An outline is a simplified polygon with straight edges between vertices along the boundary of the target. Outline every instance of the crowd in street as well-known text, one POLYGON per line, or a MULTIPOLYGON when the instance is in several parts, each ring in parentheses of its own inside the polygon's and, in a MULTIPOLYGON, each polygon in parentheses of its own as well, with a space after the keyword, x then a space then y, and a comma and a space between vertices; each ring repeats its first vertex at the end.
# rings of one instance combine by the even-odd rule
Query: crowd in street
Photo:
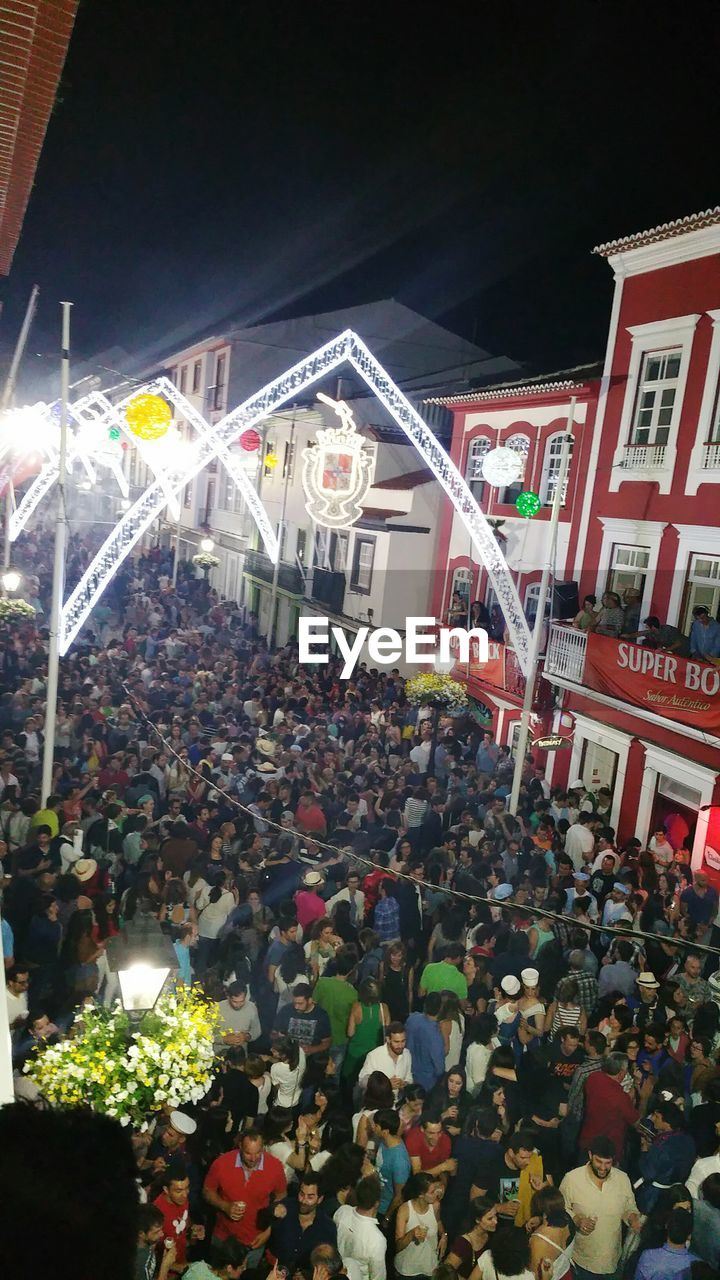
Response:
MULTIPOLYGON (((467 716, 442 719, 407 702, 400 673, 360 668, 341 681, 338 663, 303 669, 293 642, 270 653, 251 614, 226 601, 184 563, 173 586, 171 554, 158 547, 124 563, 61 668, 52 794, 40 804, 50 564, 46 541, 28 536, 23 567, 37 619, 5 625, 0 638, 0 803, 3 951, 17 1095, 43 1107, 23 1067, 71 1029, 76 1013, 88 999, 109 1004, 119 996, 106 948, 126 920, 151 916, 173 940, 178 982, 199 983, 220 1011, 215 1084, 202 1102, 158 1116, 150 1131, 133 1135, 139 1201, 136 1280, 282 1275, 302 1280, 432 1277, 436 1280, 713 1280, 720 1272, 720 989, 714 985, 720 929, 718 894, 704 874, 691 870, 687 822, 673 813, 647 843, 616 840, 608 790, 549 786, 542 762, 527 756, 517 815, 508 812, 513 754, 467 716)), ((70 575, 88 558, 81 538, 69 547, 70 575)))

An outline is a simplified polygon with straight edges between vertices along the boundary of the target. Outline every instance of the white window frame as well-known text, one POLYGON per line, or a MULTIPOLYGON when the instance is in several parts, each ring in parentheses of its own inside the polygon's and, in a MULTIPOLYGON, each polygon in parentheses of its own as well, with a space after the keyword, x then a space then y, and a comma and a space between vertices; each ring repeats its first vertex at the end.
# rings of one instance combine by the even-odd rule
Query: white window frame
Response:
POLYGON ((700 314, 693 314, 629 327, 632 347, 621 418, 608 487, 610 492, 617 492, 622 484, 634 481, 657 481, 661 495, 671 491, 677 453, 677 437, 683 409, 688 371, 694 335, 700 314), (646 355, 677 348, 680 353, 680 367, 667 444, 663 446, 636 446, 632 442, 641 373, 646 355))
POLYGON ((575 722, 572 737, 573 744, 568 776, 571 780, 578 777, 586 741, 594 742, 616 754, 618 756, 609 821, 609 825, 617 831, 622 803, 629 752, 633 736, 620 731, 578 713, 573 713, 575 722))
POLYGON ((606 589, 622 596, 622 591, 631 585, 636 589, 643 587, 650 569, 650 561, 651 551, 649 547, 637 544, 614 543, 611 550, 611 556, 606 589), (615 585, 611 585, 611 581, 616 573, 620 573, 642 579, 642 584, 636 581, 632 584, 628 583, 618 591, 615 585), (647 565, 633 564, 631 559, 624 563, 617 554, 622 551, 626 551, 631 554, 636 553, 647 554, 648 561, 647 565))
POLYGON ((350 574, 349 591, 354 594, 370 595, 372 591, 375 558, 377 545, 377 538, 364 534, 356 534, 353 546, 350 574), (369 548, 369 565, 367 561, 367 555, 363 556, 363 548, 369 548))
POLYGON ((487 482, 482 475, 482 461, 493 446, 493 443, 489 436, 482 434, 474 437, 469 443, 465 471, 465 480, 471 492, 477 501, 481 501, 487 482))
POLYGON ((681 611, 693 556, 696 554, 714 557, 720 556, 720 528, 707 525, 690 525, 673 523, 678 535, 678 541, 670 597, 667 610, 667 620, 669 624, 681 627, 681 611))
POLYGON ((685 491, 688 496, 696 495, 701 484, 720 482, 720 308, 707 312, 713 327, 702 401, 699 416, 695 441, 689 463, 685 491), (711 443, 714 435, 718 443, 711 443))
POLYGON ((668 443, 674 415, 674 408, 679 387, 680 371, 682 360, 682 347, 670 346, 665 348, 644 352, 642 359, 631 426, 629 445, 634 446, 652 448, 665 448, 668 443), (651 362, 659 362, 661 376, 654 380, 649 377, 648 369, 651 362), (663 393, 671 391, 673 396, 672 406, 665 406, 662 402, 663 393), (670 412, 670 420, 666 424, 658 421, 660 413, 669 408, 670 412), (647 406, 642 403, 645 394, 653 394, 653 406, 647 406), (651 420, 649 425, 642 424, 639 417, 646 412, 650 413, 651 420), (670 361, 677 362, 677 372, 671 377, 668 372, 670 361), (647 432, 650 439, 642 441, 637 438, 639 434, 647 432), (659 433, 667 434, 668 440, 658 440, 659 433))
POLYGON ((657 787, 658 776, 663 775, 672 779, 700 794, 700 807, 697 814, 696 831, 691 859, 691 867, 697 871, 702 863, 707 837, 709 818, 709 809, 712 805, 716 776, 716 772, 689 759, 684 760, 676 754, 660 748, 644 739, 638 739, 645 750, 644 770, 636 819, 634 826, 635 833, 644 846, 650 834, 650 824, 657 787))
POLYGON ((531 473, 529 466, 530 461, 531 439, 525 432, 516 432, 507 439, 500 441, 500 447, 507 448, 517 453, 524 458, 524 465, 523 472, 519 480, 498 490, 497 501, 498 505, 514 505, 515 498, 507 498, 509 491, 520 485, 520 492, 526 484, 531 473))
POLYGON ((603 526, 603 535, 599 557, 595 593, 599 600, 606 591, 612 565, 612 552, 615 545, 634 546, 649 550, 649 565, 645 578, 645 583, 641 608, 641 619, 649 615, 663 533, 669 526, 662 522, 652 521, 640 521, 601 516, 599 518, 603 526))
MULTIPOLYGON (((539 490, 539 496, 544 506, 552 505, 554 495, 555 485, 560 468, 562 456, 562 446, 567 434, 567 430, 551 434, 545 442, 541 480, 539 490)), ((570 459, 563 487, 561 506, 565 507, 572 462, 573 443, 570 448, 570 459)))

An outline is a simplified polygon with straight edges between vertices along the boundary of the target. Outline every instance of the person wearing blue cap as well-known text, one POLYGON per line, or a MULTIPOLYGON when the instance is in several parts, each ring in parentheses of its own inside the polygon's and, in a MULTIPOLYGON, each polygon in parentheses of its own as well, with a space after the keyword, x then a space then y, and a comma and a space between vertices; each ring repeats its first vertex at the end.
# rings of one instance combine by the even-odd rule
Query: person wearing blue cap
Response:
POLYGON ((599 916, 598 904, 589 887, 590 877, 586 871, 575 871, 573 875, 573 886, 565 891, 565 905, 562 913, 569 916, 573 915, 573 905, 577 899, 584 899, 587 903, 586 910, 588 918, 592 921, 597 921, 599 916))
MULTIPOLYGON (((631 892, 630 886, 616 880, 605 903, 602 916, 602 924, 609 927, 615 926, 622 921, 632 922, 632 918, 628 904, 628 899, 631 892)), ((609 935, 603 935, 603 941, 609 941, 609 935)))

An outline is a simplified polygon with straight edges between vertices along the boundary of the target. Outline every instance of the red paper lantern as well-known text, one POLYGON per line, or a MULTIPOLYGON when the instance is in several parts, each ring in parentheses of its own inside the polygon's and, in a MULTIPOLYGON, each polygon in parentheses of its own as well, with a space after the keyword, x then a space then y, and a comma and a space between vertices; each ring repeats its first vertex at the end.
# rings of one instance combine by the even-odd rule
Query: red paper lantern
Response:
POLYGON ((248 452, 253 452, 259 449, 261 442, 261 436, 255 429, 248 429, 242 433, 239 439, 242 448, 248 452))

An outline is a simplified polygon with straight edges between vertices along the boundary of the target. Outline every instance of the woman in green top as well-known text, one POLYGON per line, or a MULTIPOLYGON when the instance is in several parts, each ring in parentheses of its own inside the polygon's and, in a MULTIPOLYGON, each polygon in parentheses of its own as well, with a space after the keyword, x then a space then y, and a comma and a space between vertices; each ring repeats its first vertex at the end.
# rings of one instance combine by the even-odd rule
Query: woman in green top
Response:
POLYGON ((381 1043, 384 1029, 391 1021, 387 1006, 380 999, 380 989, 376 980, 368 977, 359 984, 358 993, 359 999, 351 1008, 347 1027, 348 1039, 348 1047, 341 1074, 350 1084, 354 1084, 367 1054, 381 1043))

